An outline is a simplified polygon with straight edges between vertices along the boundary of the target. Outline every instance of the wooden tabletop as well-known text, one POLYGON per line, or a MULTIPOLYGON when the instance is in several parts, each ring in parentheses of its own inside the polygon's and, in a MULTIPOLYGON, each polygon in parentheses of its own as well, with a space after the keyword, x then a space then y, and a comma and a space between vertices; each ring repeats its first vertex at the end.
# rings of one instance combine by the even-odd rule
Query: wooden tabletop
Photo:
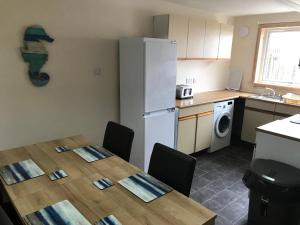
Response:
POLYGON ((0 152, 0 166, 28 159, 32 159, 43 170, 47 173, 57 169, 63 169, 68 173, 68 177, 55 181, 51 181, 46 175, 8 186, 1 177, 1 182, 6 193, 24 223, 23 217, 28 214, 50 205, 54 204, 63 200, 68 200, 93 224, 101 218, 111 214, 115 215, 123 225, 168 225, 172 224, 177 225, 213 225, 216 217, 216 214, 189 198, 175 191, 170 192, 164 196, 149 203, 144 202, 132 194, 117 183, 121 179, 137 173, 139 169, 116 156, 111 157, 91 163, 86 162, 72 151, 61 153, 56 152, 54 148, 59 145, 66 145, 71 148, 83 146, 91 143, 81 136, 71 137, 27 146, 3 151, 0 152), (93 185, 93 181, 97 180, 104 177, 108 177, 115 185, 112 187, 102 191, 93 185))
POLYGON ((247 93, 238 91, 220 90, 222 91, 213 91, 200 93, 196 93, 192 99, 180 100, 176 100, 176 107, 179 108, 184 108, 199 105, 211 103, 223 101, 234 99, 242 97, 246 98, 254 94, 250 93, 247 93))

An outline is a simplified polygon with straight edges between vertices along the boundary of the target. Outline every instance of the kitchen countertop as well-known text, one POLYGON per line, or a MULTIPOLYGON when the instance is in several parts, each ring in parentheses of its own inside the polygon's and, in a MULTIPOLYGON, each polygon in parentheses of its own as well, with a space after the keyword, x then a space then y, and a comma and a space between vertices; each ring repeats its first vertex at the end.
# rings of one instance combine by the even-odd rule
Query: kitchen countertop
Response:
POLYGON ((278 100, 270 98, 269 99, 267 98, 261 98, 257 97, 257 94, 253 94, 253 95, 248 96, 248 98, 253 100, 260 101, 268 102, 284 105, 296 107, 300 107, 300 105, 298 104, 287 103, 282 100, 278 100))
POLYGON ((264 125, 257 128, 255 129, 258 131, 282 137, 296 141, 299 141, 300 143, 300 124, 298 124, 290 122, 291 120, 298 119, 300 122, 300 114, 298 114, 291 117, 286 118, 286 119, 274 121, 270 123, 264 125))
POLYGON ((194 94, 194 97, 190 99, 180 100, 176 99, 176 107, 179 108, 184 108, 199 105, 211 103, 223 101, 234 99, 242 97, 246 98, 254 94, 250 93, 249 93, 237 91, 221 90, 222 91, 214 91, 199 93, 194 94))

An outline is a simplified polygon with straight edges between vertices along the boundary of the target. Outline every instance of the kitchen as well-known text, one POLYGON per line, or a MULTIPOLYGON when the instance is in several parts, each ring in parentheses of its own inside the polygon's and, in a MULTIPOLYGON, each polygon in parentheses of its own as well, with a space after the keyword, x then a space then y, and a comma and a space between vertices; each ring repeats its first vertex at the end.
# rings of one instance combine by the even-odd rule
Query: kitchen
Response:
MULTIPOLYGON (((1 24, 3 28, 0 47, 1 51, 3 72, 0 98, 4 106, 1 110, 4 119, 1 122, 1 149, 9 149, 30 144, 82 134, 95 143, 101 143, 104 136, 107 120, 121 122, 119 90, 119 40, 123 38, 139 37, 166 38, 176 41, 177 46, 176 67, 177 71, 176 85, 185 84, 193 87, 194 96, 190 99, 173 101, 178 109, 176 144, 179 151, 198 158, 190 197, 217 214, 216 224, 246 224, 248 209, 248 190, 242 181, 245 170, 250 163, 254 147, 257 127, 299 113, 300 107, 274 98, 278 95, 283 96, 288 92, 299 94, 299 89, 292 87, 279 87, 270 85, 254 84, 253 80, 259 28, 260 24, 293 23, 299 21, 300 17, 296 7, 277 1, 266 1, 264 5, 259 2, 241 6, 235 2, 219 4, 213 3, 195 6, 188 1, 180 4, 169 1, 150 1, 126 0, 122 2, 115 0, 109 2, 101 1, 57 1, 38 3, 32 0, 27 4, 14 0, 4 4, 1 10, 1 24), (42 24, 55 39, 54 43, 47 46, 49 60, 45 67, 51 76, 49 84, 41 89, 31 86, 28 80, 26 66, 20 57, 19 48, 23 44, 21 39, 25 27, 33 24, 42 24), (228 139, 222 144, 225 149, 215 146, 217 150, 208 155, 207 150, 223 138, 213 139, 216 116, 215 103, 224 102, 228 103, 234 99, 234 104, 227 105, 232 114, 222 121, 227 125, 232 121, 231 137, 232 145, 228 146, 228 139), (232 74, 242 74, 241 85, 237 85, 241 91, 228 90, 232 74), (276 96, 269 90, 264 87, 270 87, 276 90, 276 96)), ((256 143, 256 150, 258 154, 260 144, 256 143)))

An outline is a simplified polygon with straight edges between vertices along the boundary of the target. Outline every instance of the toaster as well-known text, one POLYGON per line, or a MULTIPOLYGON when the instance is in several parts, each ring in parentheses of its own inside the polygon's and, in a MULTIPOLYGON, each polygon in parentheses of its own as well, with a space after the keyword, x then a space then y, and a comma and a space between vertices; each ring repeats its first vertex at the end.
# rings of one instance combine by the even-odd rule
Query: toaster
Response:
POLYGON ((176 98, 179 99, 183 99, 192 98, 193 96, 193 90, 192 86, 188 85, 177 85, 176 88, 176 98))

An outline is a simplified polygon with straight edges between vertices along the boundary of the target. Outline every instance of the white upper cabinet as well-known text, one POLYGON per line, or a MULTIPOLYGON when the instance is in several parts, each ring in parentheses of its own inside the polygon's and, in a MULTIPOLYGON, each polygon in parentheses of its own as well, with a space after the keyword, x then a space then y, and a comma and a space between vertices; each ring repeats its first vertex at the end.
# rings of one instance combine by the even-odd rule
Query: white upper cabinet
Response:
POLYGON ((205 37, 204 48, 204 58, 217 59, 218 55, 219 44, 220 36, 220 25, 218 22, 212 21, 206 21, 205 37))
POLYGON ((169 37, 169 39, 176 40, 177 44, 177 57, 180 58, 186 58, 187 50, 187 42, 188 28, 189 18, 186 16, 176 16, 172 15, 168 18, 170 18, 169 37))
POLYGON ((219 23, 214 21, 208 21, 198 18, 179 15, 163 15, 154 17, 154 37, 159 38, 166 38, 177 41, 177 58, 182 59, 229 59, 231 54, 231 49, 233 33, 233 26, 219 23))
POLYGON ((154 19, 154 37, 159 38, 167 38, 171 40, 176 40, 177 44, 177 57, 180 58, 186 58, 187 56, 187 43, 189 16, 173 15, 163 15, 161 16, 155 16, 154 19))
POLYGON ((205 20, 198 19, 194 18, 190 18, 189 21, 188 37, 187 54, 187 58, 204 58, 204 50, 205 30, 205 20))
POLYGON ((220 37, 219 49, 218 54, 218 58, 221 59, 229 59, 231 58, 231 54, 233 35, 233 26, 231 25, 225 24, 221 24, 220 37))

